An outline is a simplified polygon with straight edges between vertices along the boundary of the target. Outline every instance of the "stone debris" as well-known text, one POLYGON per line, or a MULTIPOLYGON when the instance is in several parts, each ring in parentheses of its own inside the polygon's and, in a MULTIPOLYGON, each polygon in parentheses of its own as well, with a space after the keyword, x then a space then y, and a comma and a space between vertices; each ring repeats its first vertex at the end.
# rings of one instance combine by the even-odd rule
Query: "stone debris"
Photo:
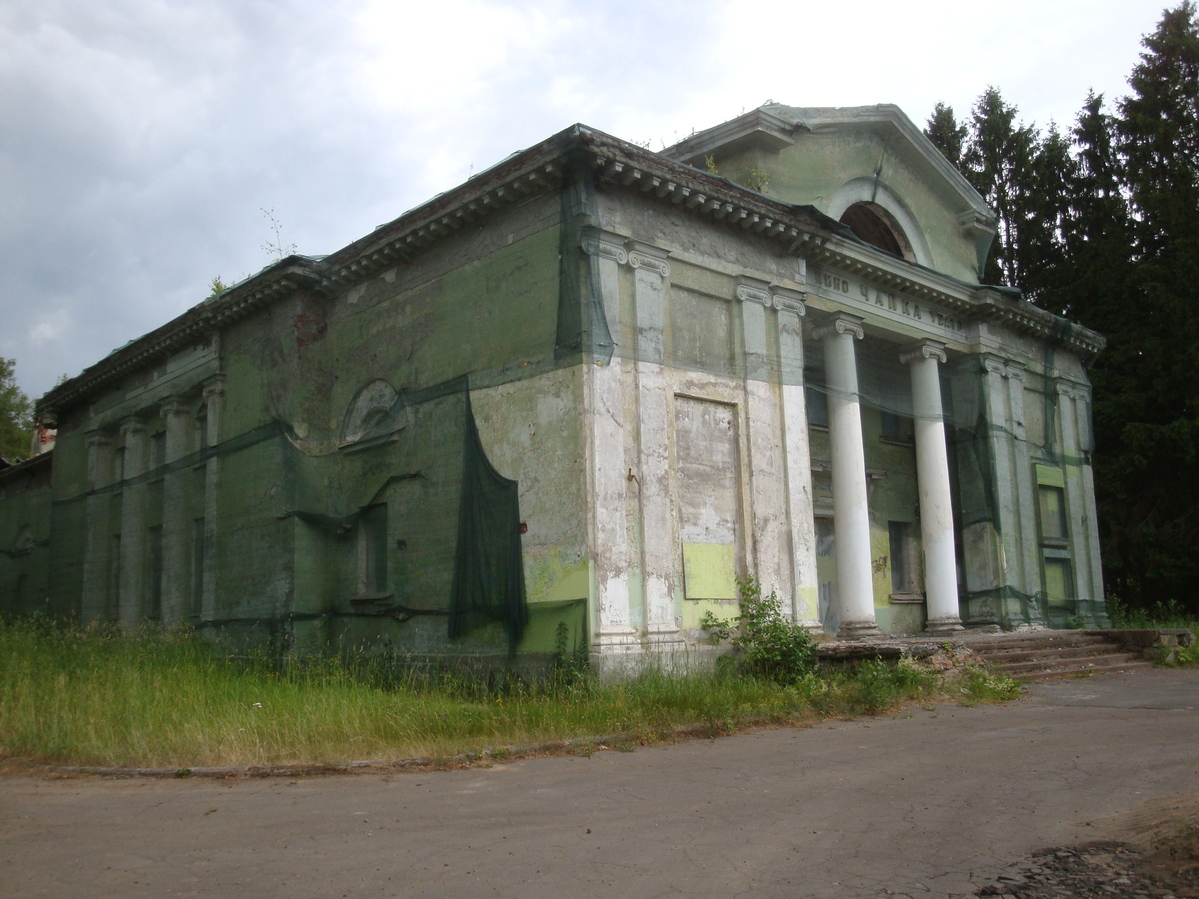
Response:
POLYGON ((1198 859, 1189 856, 1193 850, 1177 844, 1164 850, 1161 844, 1152 851, 1143 852, 1129 843, 1098 841, 1071 847, 1056 847, 1039 850, 998 877, 995 882, 978 890, 973 896, 1006 899, 1112 899, 1191 899, 1199 896, 1198 859), (1163 864, 1163 857, 1168 858, 1170 863, 1163 864))

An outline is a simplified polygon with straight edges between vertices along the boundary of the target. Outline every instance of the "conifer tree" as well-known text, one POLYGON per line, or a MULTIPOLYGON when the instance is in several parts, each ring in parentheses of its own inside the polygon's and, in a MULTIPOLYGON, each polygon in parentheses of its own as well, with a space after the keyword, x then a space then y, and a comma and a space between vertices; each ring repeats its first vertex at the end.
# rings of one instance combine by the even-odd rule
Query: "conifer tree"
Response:
POLYGON ((963 154, 968 133, 967 126, 958 124, 953 108, 938 101, 926 125, 924 133, 948 161, 956 167, 961 167, 963 154))
POLYGON ((1106 566, 1110 587, 1133 606, 1174 599, 1199 612, 1199 394, 1199 25, 1194 4, 1189 0, 1164 13, 1156 31, 1143 40, 1144 51, 1128 82, 1133 92, 1118 104, 1115 147, 1125 191, 1132 209, 1125 230, 1132 254, 1124 297, 1099 311, 1096 323, 1109 336, 1109 348, 1097 365, 1095 412, 1100 443, 1097 463, 1106 522, 1106 566))

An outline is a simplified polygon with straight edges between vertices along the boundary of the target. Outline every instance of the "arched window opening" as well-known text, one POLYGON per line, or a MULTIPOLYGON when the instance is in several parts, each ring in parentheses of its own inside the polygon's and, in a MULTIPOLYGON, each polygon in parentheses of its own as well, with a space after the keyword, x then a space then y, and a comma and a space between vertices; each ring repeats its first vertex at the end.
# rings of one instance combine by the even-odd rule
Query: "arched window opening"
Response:
POLYGON ((909 241, 895 218, 881 206, 872 202, 858 202, 849 206, 841 216, 840 222, 848 226, 854 234, 864 242, 893 255, 911 261, 915 261, 915 256, 909 241))

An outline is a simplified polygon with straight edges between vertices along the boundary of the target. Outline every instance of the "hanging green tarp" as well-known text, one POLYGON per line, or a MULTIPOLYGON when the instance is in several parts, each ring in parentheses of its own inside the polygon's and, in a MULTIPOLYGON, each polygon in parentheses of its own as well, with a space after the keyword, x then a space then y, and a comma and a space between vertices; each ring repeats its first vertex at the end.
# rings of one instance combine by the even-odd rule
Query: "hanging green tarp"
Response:
POLYGON ((487 459, 480 439, 467 390, 466 397, 462 482, 454 573, 450 604, 449 637, 458 638, 479 625, 491 621, 503 622, 507 632, 510 652, 514 652, 529 619, 522 561, 518 484, 498 473, 487 459))

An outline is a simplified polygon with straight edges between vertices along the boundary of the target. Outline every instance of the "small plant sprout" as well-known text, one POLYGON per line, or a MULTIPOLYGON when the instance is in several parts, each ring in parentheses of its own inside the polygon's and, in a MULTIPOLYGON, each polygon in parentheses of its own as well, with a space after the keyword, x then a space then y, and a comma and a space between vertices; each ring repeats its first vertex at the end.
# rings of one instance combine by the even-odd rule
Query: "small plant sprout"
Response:
POLYGON ((284 244, 282 236, 282 226, 275 216, 273 208, 268 209, 260 207, 261 212, 267 217, 275 240, 268 240, 262 244, 261 248, 277 259, 282 259, 297 252, 298 246, 294 243, 284 244))

